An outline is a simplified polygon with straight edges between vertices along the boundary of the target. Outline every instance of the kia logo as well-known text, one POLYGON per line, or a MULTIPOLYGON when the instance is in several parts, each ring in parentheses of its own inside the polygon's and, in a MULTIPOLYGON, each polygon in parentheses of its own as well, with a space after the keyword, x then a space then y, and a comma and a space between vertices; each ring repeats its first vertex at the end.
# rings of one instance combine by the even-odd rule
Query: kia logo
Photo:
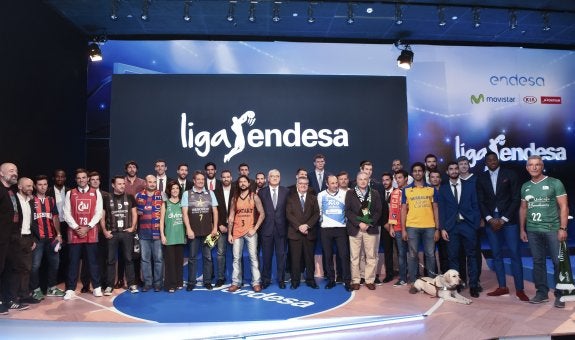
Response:
POLYGON ((537 102, 537 98, 534 96, 525 96, 523 99, 524 102, 528 104, 533 104, 537 102))

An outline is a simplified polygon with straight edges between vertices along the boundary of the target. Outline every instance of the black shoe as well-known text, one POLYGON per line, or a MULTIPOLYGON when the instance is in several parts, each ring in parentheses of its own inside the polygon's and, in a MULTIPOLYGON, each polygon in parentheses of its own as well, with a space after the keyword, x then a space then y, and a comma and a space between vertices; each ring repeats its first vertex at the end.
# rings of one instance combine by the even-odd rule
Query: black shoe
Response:
POLYGON ((9 314, 9 307, 4 304, 0 302, 0 315, 5 315, 9 314))
POLYGON ((204 285, 204 289, 205 288, 209 290, 212 290, 213 288, 211 283, 204 283, 203 287, 204 285))
POLYGON ((215 284, 215 287, 220 287, 225 284, 225 280, 223 279, 218 279, 215 284))
POLYGON ((298 288, 300 284, 300 282, 296 281, 292 281, 290 286, 290 290, 291 289, 293 290, 298 288))
POLYGON ((11 302, 8 302, 7 307, 11 310, 21 311, 29 309, 29 306, 25 304, 18 303, 13 301, 9 301, 11 302))
POLYGON ((161 291, 161 287, 155 287, 154 290, 154 292, 160 292, 161 291))
POLYGON ((477 288, 479 292, 483 292, 483 287, 479 284, 477 287, 477 288))
POLYGON ((366 284, 365 283, 365 278, 361 278, 360 281, 360 285, 366 284))
POLYGON ((279 288, 282 289, 286 289, 286 286, 285 282, 282 281, 278 283, 279 288))
POLYGON ((315 280, 311 281, 306 281, 306 285, 311 288, 314 289, 319 289, 319 287, 315 281, 315 280))
POLYGON ((350 283, 345 283, 345 285, 344 286, 346 291, 351 292, 354 290, 351 285, 350 283))
POLYGON ((377 275, 376 276, 376 277, 374 281, 374 284, 381 285, 382 283, 377 275))
POLYGON ((38 300, 32 297, 32 296, 28 296, 24 298, 22 298, 18 301, 22 304, 22 303, 29 304, 37 304, 41 302, 41 300, 38 300))
POLYGON ((325 289, 331 289, 335 287, 336 286, 336 282, 331 280, 325 285, 325 289))
POLYGON ((190 291, 194 290, 195 286, 195 284, 188 284, 186 287, 186 291, 190 291))
POLYGON ((394 278, 394 276, 392 275, 385 275, 387 276, 383 279, 382 283, 386 283, 391 282, 394 278))
POLYGON ((124 280, 118 280, 115 285, 114 288, 119 289, 123 288, 124 286, 124 280))
MULTIPOLYGON (((265 282, 263 283, 262 284, 262 289, 267 289, 270 285, 270 283, 269 282, 265 282)), ((284 283, 284 287, 285 289, 285 285, 284 283)), ((281 285, 281 282, 280 283, 281 285)), ((281 289, 281 286, 280 287, 281 289)))
POLYGON ((475 287, 474 288, 470 288, 470 296, 475 298, 479 298, 480 294, 479 293, 479 289, 475 287))
POLYGON ((338 283, 343 283, 343 278, 341 276, 337 276, 335 282, 338 283))
POLYGON ((90 290, 88 286, 83 286, 81 289, 81 293, 90 293, 90 290))

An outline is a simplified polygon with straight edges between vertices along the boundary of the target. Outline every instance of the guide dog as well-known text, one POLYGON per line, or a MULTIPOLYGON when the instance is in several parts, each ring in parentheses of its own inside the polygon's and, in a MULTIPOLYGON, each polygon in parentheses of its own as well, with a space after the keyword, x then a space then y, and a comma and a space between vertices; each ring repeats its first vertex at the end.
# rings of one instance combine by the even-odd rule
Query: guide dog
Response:
POLYGON ((410 289, 410 294, 415 294, 422 291, 428 294, 445 300, 468 305, 473 301, 461 295, 457 291, 457 287, 461 282, 460 276, 457 270, 449 269, 445 274, 436 276, 435 278, 423 277, 417 279, 410 289))

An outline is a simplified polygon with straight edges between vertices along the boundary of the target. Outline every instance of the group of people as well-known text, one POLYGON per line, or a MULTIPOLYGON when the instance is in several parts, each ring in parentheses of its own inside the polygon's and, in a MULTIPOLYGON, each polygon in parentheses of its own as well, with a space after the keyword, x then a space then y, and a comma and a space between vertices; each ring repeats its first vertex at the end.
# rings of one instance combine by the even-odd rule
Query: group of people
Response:
MULTIPOLYGON (((437 157, 429 153, 423 162, 413 163, 409 174, 398 159, 393 161, 391 171, 383 173, 380 181, 373 177, 373 163, 362 160, 357 174, 351 181, 348 172, 329 173, 326 169, 326 157, 320 154, 313 158, 313 170, 297 169, 296 184, 290 187, 281 186, 281 172, 275 168, 250 179, 248 164, 240 164, 238 178, 234 181, 230 170, 222 170, 218 180, 216 163, 207 162, 202 171, 194 171, 189 181, 187 164, 178 165, 176 179, 168 178, 166 161, 156 160, 154 173, 139 179, 137 162, 131 160, 125 164, 125 174, 111 178, 112 192, 100 190, 100 174, 79 169, 75 173, 76 188, 67 188, 65 171, 55 170, 52 187, 48 183, 48 176, 19 177, 16 164, 5 163, 0 166, 0 280, 1 294, 0 314, 7 314, 9 310, 22 310, 50 295, 70 300, 75 296, 79 276, 83 284, 82 292, 88 292, 91 283, 94 296, 112 295, 114 288, 125 288, 131 292, 193 290, 197 284, 198 252, 202 252, 202 285, 209 290, 226 285, 226 253, 231 246, 233 260, 229 291, 235 292, 244 286, 243 253, 247 248, 252 290, 258 292, 272 285, 272 261, 275 256, 277 285, 281 289, 298 289, 301 282, 314 289, 320 288, 315 279, 315 243, 321 244, 325 289, 333 289, 340 281, 347 291, 359 290, 362 284, 370 290, 395 279, 394 288, 414 282, 421 272, 432 277, 453 268, 458 270, 469 286, 471 296, 477 298, 480 292, 481 250, 479 235, 484 229, 490 244, 498 285, 488 296, 508 295, 501 249, 504 243, 510 250, 516 295, 520 300, 535 303, 549 301, 545 262, 548 252, 556 268, 559 243, 567 238, 567 195, 561 182, 543 174, 543 160, 538 156, 529 156, 526 168, 532 179, 521 186, 515 172, 500 167, 497 154, 490 152, 485 157, 487 171, 476 175, 469 172, 469 160, 463 157, 448 163, 444 177, 437 169, 437 157), (533 257, 536 294, 531 300, 524 293, 522 266, 519 248, 520 240, 529 243, 533 257), (65 265, 65 290, 57 287, 60 262, 65 265), (384 277, 380 278, 377 272, 380 248, 384 249, 384 277), (40 287, 41 263, 46 263, 47 291, 40 287), (187 281, 183 277, 184 249, 189 249, 187 281), (419 262, 420 245, 424 251, 424 263, 419 262), (212 247, 216 247, 217 261, 212 261, 212 247), (439 254, 439 271, 436 267, 436 249, 439 254)), ((563 307, 559 291, 555 290, 555 307, 563 307)))

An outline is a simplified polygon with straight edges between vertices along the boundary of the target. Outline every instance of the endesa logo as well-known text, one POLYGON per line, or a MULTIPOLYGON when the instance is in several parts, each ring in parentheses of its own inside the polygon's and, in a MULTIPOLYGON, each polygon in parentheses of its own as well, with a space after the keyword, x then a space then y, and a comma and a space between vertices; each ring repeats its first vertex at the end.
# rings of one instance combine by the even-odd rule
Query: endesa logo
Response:
POLYGON ((541 96, 541 104, 562 104, 562 97, 554 96, 541 96))
POLYGON ((493 75, 489 77, 489 81, 491 85, 496 86, 519 86, 526 87, 524 86, 533 87, 545 87, 545 81, 544 77, 539 76, 523 75, 515 75, 493 75))
POLYGON ((537 103, 537 98, 534 96, 527 96, 523 97, 523 102, 527 104, 533 104, 537 103))

